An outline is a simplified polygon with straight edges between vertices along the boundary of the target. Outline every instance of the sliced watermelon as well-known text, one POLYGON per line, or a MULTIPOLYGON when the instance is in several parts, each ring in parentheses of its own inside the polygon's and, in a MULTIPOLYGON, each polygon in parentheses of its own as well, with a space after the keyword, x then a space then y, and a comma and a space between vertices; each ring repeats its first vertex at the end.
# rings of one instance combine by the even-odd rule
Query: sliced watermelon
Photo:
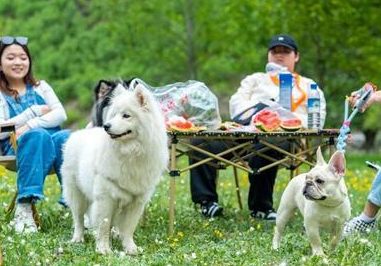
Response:
POLYGON ((290 119, 281 121, 280 127, 286 131, 296 131, 300 129, 301 129, 302 125, 301 120, 297 118, 293 119, 290 119))
POLYGON ((277 131, 280 125, 281 121, 280 117, 278 113, 274 111, 264 109, 257 113, 253 118, 252 122, 256 127, 262 131, 267 132, 277 131))

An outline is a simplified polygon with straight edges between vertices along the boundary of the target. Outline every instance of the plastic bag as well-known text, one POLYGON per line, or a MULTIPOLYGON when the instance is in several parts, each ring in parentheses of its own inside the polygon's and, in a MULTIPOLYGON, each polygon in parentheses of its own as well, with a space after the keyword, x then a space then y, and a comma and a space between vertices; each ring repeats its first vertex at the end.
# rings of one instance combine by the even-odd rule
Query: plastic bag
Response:
POLYGON ((267 107, 269 106, 260 102, 259 102, 259 103, 244 110, 234 117, 233 117, 232 121, 238 123, 242 125, 249 125, 251 121, 253 116, 258 112, 267 107))
POLYGON ((133 80, 142 84, 153 93, 155 97, 161 105, 162 112, 164 113, 166 121, 170 120, 170 117, 175 116, 180 116, 188 120, 198 127, 205 127, 208 129, 217 129, 220 127, 221 121, 218 104, 218 99, 205 84, 199 81, 191 80, 184 82, 180 82, 159 87, 154 87, 147 85, 144 81, 137 79, 133 80))

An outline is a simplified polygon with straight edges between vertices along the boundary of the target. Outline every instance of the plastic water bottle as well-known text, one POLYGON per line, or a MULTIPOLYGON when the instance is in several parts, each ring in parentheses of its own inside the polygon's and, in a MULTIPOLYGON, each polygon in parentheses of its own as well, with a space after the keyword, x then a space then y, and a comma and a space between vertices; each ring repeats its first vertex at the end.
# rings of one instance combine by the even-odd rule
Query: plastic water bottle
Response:
POLYGON ((293 77, 291 73, 280 73, 279 76, 279 103, 282 107, 286 109, 291 110, 292 100, 292 81, 293 77))
POLYGON ((317 84, 314 83, 310 85, 310 89, 308 93, 308 129, 318 130, 321 129, 320 120, 320 97, 319 92, 317 89, 317 84))
POLYGON ((281 65, 277 64, 273 62, 268 62, 266 65, 265 69, 266 73, 268 73, 275 74, 288 72, 287 67, 285 67, 281 65))

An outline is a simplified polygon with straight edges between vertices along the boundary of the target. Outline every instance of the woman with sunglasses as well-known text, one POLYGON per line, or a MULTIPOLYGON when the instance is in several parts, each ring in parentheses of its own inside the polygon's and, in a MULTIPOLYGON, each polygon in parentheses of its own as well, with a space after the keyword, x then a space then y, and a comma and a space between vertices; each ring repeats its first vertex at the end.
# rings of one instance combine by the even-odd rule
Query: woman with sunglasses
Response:
POLYGON ((70 135, 69 131, 60 129, 60 124, 66 120, 66 113, 61 103, 48 83, 43 80, 39 81, 35 79, 32 69, 32 59, 27 46, 28 39, 24 37, 12 37, 8 36, 0 38, 0 123, 15 123, 18 149, 16 154, 11 144, 9 136, 0 133, 1 148, 4 155, 16 155, 17 169, 17 187, 18 191, 14 221, 16 233, 26 232, 36 232, 37 228, 33 218, 31 204, 43 198, 43 187, 46 175, 54 168, 61 183, 60 167, 62 162, 62 146, 70 135))

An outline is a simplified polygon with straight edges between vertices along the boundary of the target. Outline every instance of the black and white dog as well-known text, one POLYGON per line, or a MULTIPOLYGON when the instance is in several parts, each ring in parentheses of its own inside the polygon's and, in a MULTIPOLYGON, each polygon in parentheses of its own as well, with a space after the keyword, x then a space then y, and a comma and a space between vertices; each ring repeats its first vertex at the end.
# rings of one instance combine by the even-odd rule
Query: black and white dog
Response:
POLYGON ((110 101, 112 96, 112 93, 119 83, 128 89, 130 85, 135 78, 127 80, 118 80, 114 81, 110 80, 100 80, 96 87, 94 89, 94 103, 92 113, 92 127, 98 127, 103 126, 105 116, 110 105, 110 101))

